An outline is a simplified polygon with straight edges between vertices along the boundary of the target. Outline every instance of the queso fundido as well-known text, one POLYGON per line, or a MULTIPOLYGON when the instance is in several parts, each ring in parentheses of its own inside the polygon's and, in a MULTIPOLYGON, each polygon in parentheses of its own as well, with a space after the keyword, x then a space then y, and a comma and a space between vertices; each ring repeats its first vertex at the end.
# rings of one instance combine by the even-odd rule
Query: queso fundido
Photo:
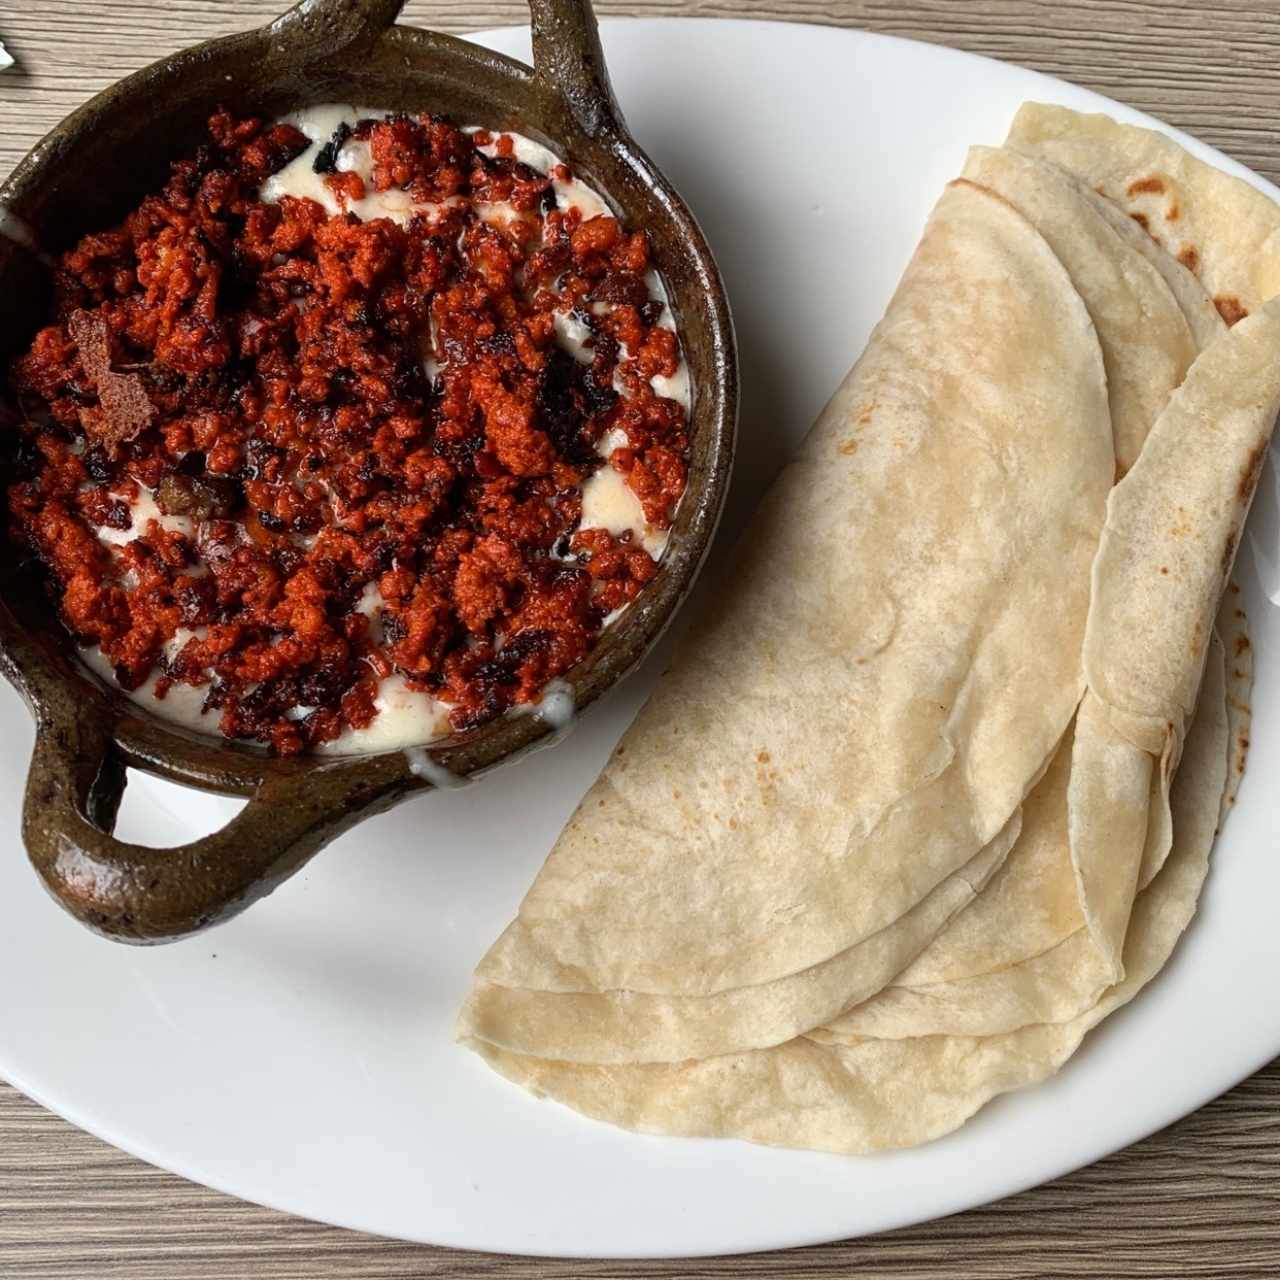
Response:
POLYGON ((460 129, 442 119, 323 106, 271 124, 214 114, 207 142, 115 229, 86 236, 57 263, 54 312, 10 372, 22 419, 10 438, 17 476, 8 491, 12 533, 48 567, 57 604, 90 664, 165 717, 290 754, 311 749, 358 751, 411 745, 530 704, 591 649, 602 629, 652 579, 687 478, 688 373, 644 231, 628 228, 550 152, 522 136, 460 129))

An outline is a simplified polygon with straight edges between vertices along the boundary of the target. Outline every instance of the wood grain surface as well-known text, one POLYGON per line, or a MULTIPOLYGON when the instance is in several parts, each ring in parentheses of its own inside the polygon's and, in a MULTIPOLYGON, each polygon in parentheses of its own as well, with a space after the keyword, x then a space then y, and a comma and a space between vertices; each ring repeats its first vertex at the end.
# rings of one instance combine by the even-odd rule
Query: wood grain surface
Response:
MULTIPOLYGON (((1280 1276, 1280 1059, 1224 1098, 1140 1145, 1065 1179, 984 1209, 868 1240, 751 1258, 669 1263, 577 1263, 497 1258, 388 1242, 301 1221, 219 1195, 142 1164, 83 1134, 0 1083, 0 1277, 281 1278, 316 1280, 416 1277, 582 1278, 784 1276, 794 1280, 852 1275, 910 1280, 1000 1280, 1090 1277, 1099 1280, 1280 1276)), ((647 0, 636 5, 599 0, 603 14, 746 16, 856 26, 950 45, 1047 71, 1129 102, 1203 138, 1280 182, 1280 143, 1274 125, 1280 98, 1280 7, 1275 0, 697 0, 647 0)), ((0 35, 19 64, 0 75, 0 172, 6 172, 35 140, 68 111, 111 81, 182 45, 247 27, 275 16, 285 0, 0 0, 0 35)), ((410 0, 404 20, 458 32, 525 20, 524 6, 504 0, 410 0)))

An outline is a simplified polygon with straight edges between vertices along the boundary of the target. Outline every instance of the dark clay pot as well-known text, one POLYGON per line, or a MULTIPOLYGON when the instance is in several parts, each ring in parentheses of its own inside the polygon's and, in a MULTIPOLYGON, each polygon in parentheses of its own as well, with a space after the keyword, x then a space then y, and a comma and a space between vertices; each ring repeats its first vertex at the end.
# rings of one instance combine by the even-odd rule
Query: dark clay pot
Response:
MULTIPOLYGON (((581 709, 633 668, 664 630, 698 573, 716 526, 729 476, 737 409, 736 355, 727 300, 711 254, 690 212, 629 135, 612 93, 589 0, 530 0, 535 69, 453 37, 392 25, 404 0, 305 0, 268 27, 193 48, 156 63, 98 95, 39 142, 0 190, 9 237, 0 239, 0 292, 24 303, 0 311, 0 356, 6 361, 25 346, 43 315, 49 287, 46 259, 19 243, 21 222, 35 229, 41 249, 55 253, 89 230, 110 225, 166 178, 168 161, 190 151, 216 105, 269 116, 325 100, 446 113, 461 123, 521 131, 549 145, 614 201, 625 220, 650 232, 657 265, 666 279, 695 387, 690 480, 665 557, 654 581, 569 678, 581 709)), ((38 726, 23 815, 23 837, 33 865, 56 899, 84 924, 118 941, 153 942, 177 938, 229 918, 275 888, 342 831, 431 785, 413 772, 403 751, 373 756, 275 759, 251 747, 195 736, 151 716, 82 669, 28 562, 7 545, 0 553, 0 667, 27 700, 38 726), (129 766, 208 790, 250 797, 245 809, 221 831, 177 849, 152 849, 117 841, 111 834, 129 766)), ((500 720, 432 745, 431 759, 457 779, 481 773, 527 749, 552 730, 536 716, 500 720)))

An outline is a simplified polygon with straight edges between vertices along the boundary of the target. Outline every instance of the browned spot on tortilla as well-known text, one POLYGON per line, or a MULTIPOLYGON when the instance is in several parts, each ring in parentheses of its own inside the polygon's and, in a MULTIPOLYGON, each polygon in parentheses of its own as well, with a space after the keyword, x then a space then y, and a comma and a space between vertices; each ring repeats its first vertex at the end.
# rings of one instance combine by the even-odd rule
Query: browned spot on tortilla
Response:
POLYGON ((1184 245, 1177 255, 1178 261, 1192 273, 1198 273, 1200 262, 1200 255, 1193 245, 1184 245))
POLYGON ((1229 533, 1226 542, 1222 559, 1222 568, 1224 575, 1229 573, 1236 548, 1236 537, 1234 533, 1229 533))
POLYGON ((1149 220, 1146 215, 1140 212, 1133 212, 1128 216, 1145 230, 1149 232, 1150 228, 1149 220))
POLYGON ((1242 679, 1246 678, 1246 674, 1242 670, 1238 668, 1233 668, 1233 677, 1237 679, 1242 679))
POLYGON ((738 822, 736 818, 731 816, 728 820, 727 824, 730 830, 735 830, 738 828, 738 822))
POLYGON ((1241 748, 1247 750, 1250 744, 1250 740, 1248 736, 1242 733, 1239 737, 1238 741, 1241 748))
POLYGON ((770 762, 771 756, 767 750, 761 750, 757 756, 757 763, 766 764, 770 762))
POLYGON ((1124 477, 1127 472, 1127 468, 1117 457, 1115 465, 1113 484, 1118 484, 1124 477))
POLYGON ((98 397, 97 411, 82 412, 81 421, 87 435, 102 445, 110 458, 115 456, 121 444, 133 439, 151 424, 154 411, 139 374, 120 374, 111 369, 110 346, 110 331, 103 317, 78 309, 68 318, 68 331, 77 348, 81 364, 98 397))
POLYGON ((1167 566, 1161 566, 1159 571, 1161 575, 1167 576, 1169 572, 1167 566))
POLYGON ((1165 190, 1164 180, 1153 175, 1152 177, 1135 180, 1128 185, 1127 192, 1131 197, 1142 194, 1162 194, 1165 190))
POLYGON ((857 450, 859 442, 854 438, 849 438, 840 444, 837 451, 842 455, 848 456, 853 454, 857 450))
POLYGON ((1165 212, 1165 217, 1167 221, 1174 222, 1178 220, 1180 216, 1180 207, 1175 198, 1167 208, 1165 212))
POLYGON ((1251 643, 1247 635, 1241 634, 1236 637, 1235 644, 1235 651, 1238 657, 1248 651, 1251 647, 1251 643))
POLYGON ((1251 451, 1242 473, 1238 487, 1238 496, 1242 502, 1248 503, 1252 497, 1257 484, 1262 466, 1265 458, 1266 446, 1265 442, 1258 445, 1251 451))
POLYGON ((1228 589, 1234 594, 1238 594, 1240 590, 1239 584, 1232 582, 1228 584, 1228 589))
POLYGON ((1232 295, 1219 295, 1214 298, 1215 306, 1228 326, 1232 326, 1249 314, 1247 310, 1239 300, 1232 295))
POLYGON ((1234 616, 1239 619, 1244 619, 1246 615, 1245 615, 1244 611, 1238 609, 1234 611, 1234 616))

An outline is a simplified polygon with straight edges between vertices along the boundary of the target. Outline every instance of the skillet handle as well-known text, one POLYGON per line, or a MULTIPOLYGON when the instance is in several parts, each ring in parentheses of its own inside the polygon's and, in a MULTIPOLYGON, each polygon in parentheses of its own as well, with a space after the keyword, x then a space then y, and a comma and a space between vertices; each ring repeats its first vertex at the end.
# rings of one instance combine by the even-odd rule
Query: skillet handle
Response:
POLYGON ((47 888, 65 909, 93 930, 119 941, 145 943, 172 940, 233 917, 296 872, 325 845, 373 809, 388 809, 407 789, 389 773, 386 786, 343 784, 308 771, 265 782, 237 816, 219 831, 178 848, 154 849, 119 841, 111 834, 127 777, 100 706, 81 704, 71 711, 40 719, 24 802, 23 837, 31 861, 47 888))
POLYGON ((580 129, 591 138, 627 135, 626 125, 612 88, 599 37, 597 20, 589 0, 529 0, 535 80, 543 90, 563 103, 580 129))
MULTIPOLYGON (((589 0, 529 0, 535 79, 542 90, 565 106, 579 128, 591 138, 626 135, 626 125, 613 93, 599 38, 597 21, 589 0)), ((271 25, 272 31, 291 44, 306 42, 314 59, 372 43, 397 20, 406 0, 300 0, 271 25)))
POLYGON ((407 0, 300 0, 271 25, 271 30, 290 43, 304 43, 309 46, 313 57, 318 58, 344 50, 371 44, 388 28, 394 24, 407 0))

